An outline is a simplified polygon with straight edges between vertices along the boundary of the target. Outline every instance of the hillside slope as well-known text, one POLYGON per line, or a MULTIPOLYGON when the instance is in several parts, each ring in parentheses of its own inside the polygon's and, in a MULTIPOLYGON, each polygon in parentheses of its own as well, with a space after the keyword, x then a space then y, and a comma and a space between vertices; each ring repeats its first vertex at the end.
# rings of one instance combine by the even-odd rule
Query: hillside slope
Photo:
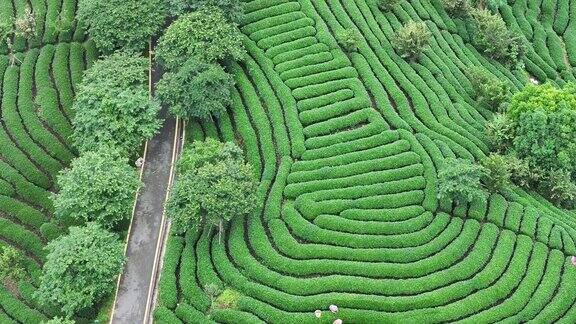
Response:
POLYGON ((547 323, 576 321, 576 292, 572 289, 576 274, 569 258, 576 253, 576 214, 556 208, 537 195, 517 189, 491 196, 487 203, 456 207, 436 200, 437 169, 448 157, 483 158, 489 151, 483 128, 492 113, 476 105, 464 67, 482 66, 520 90, 531 77, 560 84, 575 80, 572 64, 576 63, 574 23, 567 14, 576 7, 571 1, 511 1, 499 11, 509 26, 520 30, 530 42, 525 71, 511 70, 483 56, 471 45, 467 23, 448 17, 439 0, 402 2, 389 13, 382 13, 372 0, 255 0, 246 3, 246 15, 241 26, 249 56, 244 63, 231 67, 237 82, 232 111, 216 123, 192 123, 188 130, 188 141, 211 137, 241 142, 262 181, 260 192, 265 207, 250 218, 233 220, 226 232, 225 244, 219 244, 214 230, 169 239, 160 290, 160 305, 155 315, 158 322, 287 323, 331 323, 337 315, 314 316, 313 311, 337 304, 344 323, 427 322, 461 321, 479 323, 502 321, 547 323), (433 35, 432 46, 417 63, 410 63, 396 55, 389 42, 396 30, 408 20, 424 20, 433 35), (236 290, 242 295, 236 309, 212 309, 203 288, 210 283, 236 290), (332 36, 344 28, 357 28, 363 37, 357 53, 345 54, 332 36))

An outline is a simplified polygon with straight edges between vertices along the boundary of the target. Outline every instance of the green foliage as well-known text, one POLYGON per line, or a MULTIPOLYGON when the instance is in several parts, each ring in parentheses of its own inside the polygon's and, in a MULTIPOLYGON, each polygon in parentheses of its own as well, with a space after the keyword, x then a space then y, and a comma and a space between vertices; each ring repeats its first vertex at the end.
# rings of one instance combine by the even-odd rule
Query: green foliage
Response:
POLYGON ((178 174, 184 174, 199 168, 207 164, 215 164, 221 161, 242 161, 244 158, 243 152, 238 146, 231 142, 220 142, 211 138, 208 138, 204 141, 195 141, 185 148, 178 162, 178 174))
POLYGON ((207 283, 209 284, 205 284, 203 289, 206 294, 210 300, 214 301, 222 292, 222 291, 221 287, 217 284, 213 283, 207 283))
POLYGON ((506 5, 507 1, 505 0, 479 0, 475 1, 478 7, 482 8, 486 8, 490 10, 491 12, 496 13, 497 13, 499 8, 504 5, 506 5))
POLYGON ((542 176, 539 170, 531 168, 528 163, 524 160, 520 159, 512 154, 507 154, 502 156, 505 160, 504 162, 510 171, 511 175, 510 180, 515 184, 526 189, 532 187, 539 181, 542 176))
POLYGON ((68 318, 81 310, 91 306, 114 289, 116 276, 121 272, 124 264, 123 245, 115 234, 110 233, 95 223, 89 223, 83 227, 71 227, 69 234, 50 242, 46 247, 48 253, 41 278, 41 283, 34 296, 37 301, 43 305, 57 304, 62 310, 68 318))
POLYGON ((468 0, 443 0, 443 5, 446 11, 455 16, 467 16, 469 12, 471 6, 468 0))
POLYGON ((459 159, 452 158, 444 160, 444 165, 438 170, 438 197, 441 199, 451 199, 458 203, 471 202, 475 200, 484 200, 487 196, 486 192, 482 188, 480 180, 485 177, 487 172, 485 168, 470 161, 465 159, 459 159))
POLYGON ((572 174, 576 174, 576 110, 565 107, 552 112, 548 112, 541 110, 521 114, 517 120, 516 135, 513 141, 513 149, 520 158, 524 159, 529 163, 531 167, 546 171, 552 171, 563 170, 572 174))
POLYGON ((568 171, 562 170, 556 170, 549 173, 542 185, 546 191, 548 197, 559 205, 566 208, 576 208, 576 184, 573 179, 573 177, 568 171))
POLYGON ((217 119, 226 113, 226 108, 231 105, 231 91, 234 86, 234 81, 233 77, 217 64, 205 63, 200 62, 194 59, 188 59, 181 68, 174 72, 167 72, 157 85, 156 94, 160 101, 170 107, 171 113, 183 119, 189 119, 194 117, 202 119, 211 119, 214 115, 217 119))
POLYGON ((20 35, 27 39, 30 39, 36 36, 36 18, 30 7, 26 6, 25 10, 22 16, 15 20, 14 23, 15 31, 16 35, 20 35))
POLYGON ((338 43, 344 51, 348 52, 348 53, 357 51, 357 46, 361 39, 359 32, 355 29, 347 29, 341 30, 336 33, 335 37, 338 43))
POLYGON ((541 85, 537 85, 529 84, 520 91, 514 94, 511 99, 507 112, 511 118, 516 119, 524 112, 532 112, 536 111, 553 112, 565 108, 576 110, 576 83, 568 83, 562 88, 557 88, 550 83, 546 83, 541 85))
POLYGON ((211 6, 214 7, 218 7, 223 13, 226 18, 234 22, 239 22, 243 15, 243 3, 239 0, 167 0, 169 13, 173 16, 177 16, 189 11, 197 10, 203 7, 211 6))
POLYGON ((164 34, 159 40, 156 50, 156 57, 163 66, 170 70, 178 68, 183 65, 188 58, 194 58, 201 61, 209 63, 230 59, 236 60, 240 60, 244 57, 245 53, 242 43, 242 36, 237 27, 228 21, 220 9, 213 7, 203 7, 197 11, 182 15, 168 27, 164 34))
POLYGON ((501 111, 505 110, 505 104, 508 102, 511 89, 510 85, 506 82, 489 73, 486 69, 478 67, 467 68, 466 72, 471 83, 476 96, 477 101, 488 106, 493 111, 501 111))
POLYGON ((243 15, 243 4, 241 0, 188 0, 191 4, 191 8, 194 10, 198 10, 204 7, 216 7, 220 9, 223 13, 225 17, 231 21, 235 22, 239 22, 243 15))
POLYGON ((145 1, 135 0, 109 0, 105 1, 95 0, 79 0, 78 4, 77 17, 78 21, 86 25, 91 38, 102 52, 108 54, 118 49, 125 49, 130 51, 139 52, 145 49, 151 36, 157 33, 164 24, 166 16, 166 10, 164 0, 149 0, 145 1))
POLYGON ((0 21, 0 44, 4 45, 6 41, 7 38, 11 36, 14 32, 14 23, 13 19, 8 19, 0 21))
POLYGON ((403 26, 396 34, 392 41, 393 46, 401 57, 410 59, 411 60, 416 60, 429 45, 431 34, 424 22, 418 22, 410 21, 403 26))
POLYGON ((183 162, 180 166, 180 174, 175 185, 171 196, 166 205, 167 215, 172 218, 173 232, 178 233, 183 233, 187 230, 197 230, 201 225, 219 226, 219 231, 222 235, 223 224, 238 215, 248 215, 256 209, 258 200, 256 194, 258 183, 254 178, 252 167, 236 155, 238 149, 234 148, 230 149, 230 144, 222 144, 216 152, 210 152, 206 149, 218 146, 210 139, 205 142, 196 142, 191 150, 184 152, 183 162), (195 150, 200 148, 198 156, 187 158, 187 154, 196 154, 195 150), (225 158, 232 154, 234 158, 225 158))
POLYGON ((161 123, 157 116, 160 106, 155 100, 150 100, 148 88, 145 84, 144 60, 137 58, 125 53, 116 53, 97 62, 87 71, 85 77, 79 87, 74 106, 76 113, 73 119, 74 131, 73 138, 75 144, 81 152, 96 151, 103 146, 116 148, 124 155, 134 155, 143 141, 152 137, 159 128, 161 123))
POLYGON ((71 168, 62 172, 57 178, 57 182, 60 189, 59 193, 53 196, 53 201, 55 209, 55 216, 65 220, 71 219, 80 224, 94 221, 106 228, 112 228, 121 221, 129 218, 131 214, 135 193, 140 184, 137 171, 128 164, 128 160, 108 150, 103 149, 96 152, 86 152, 76 159, 72 161, 71 168))
POLYGON ((401 2, 401 0, 378 0, 377 3, 378 7, 383 11, 391 11, 395 6, 401 2))
POLYGON ((13 281, 17 281, 24 278, 26 274, 23 263, 24 259, 22 255, 18 250, 11 246, 0 246, 0 282, 7 280, 13 281))
POLYGON ((73 320, 60 317, 55 317, 50 320, 43 322, 43 324, 75 324, 75 321, 73 320))
POLYGON ((495 114, 492 120, 486 124, 486 129, 485 129, 488 140, 492 147, 493 151, 502 153, 506 151, 512 144, 515 134, 515 123, 505 114, 495 114))
POLYGON ((510 180, 512 176, 512 171, 508 162, 508 157, 498 154, 490 154, 489 156, 481 161, 481 165, 485 168, 486 174, 485 181, 487 189, 491 192, 496 192, 500 191, 510 184, 510 180))
POLYGON ((499 60, 512 66, 519 64, 524 54, 525 48, 524 39, 519 35, 513 32, 509 31, 504 21, 499 15, 493 14, 489 11, 485 9, 474 9, 469 11, 474 23, 475 29, 473 33, 473 40, 475 45, 481 51, 487 54, 492 58, 499 60))
POLYGON ((241 294, 238 292, 232 289, 224 289, 220 294, 215 300, 216 307, 222 309, 235 309, 240 298, 241 298, 241 294))
POLYGON ((147 59, 139 55, 134 55, 125 51, 118 51, 97 61, 87 70, 84 73, 82 84, 94 87, 106 87, 123 89, 129 87, 142 87, 148 83, 148 74, 149 64, 147 59))

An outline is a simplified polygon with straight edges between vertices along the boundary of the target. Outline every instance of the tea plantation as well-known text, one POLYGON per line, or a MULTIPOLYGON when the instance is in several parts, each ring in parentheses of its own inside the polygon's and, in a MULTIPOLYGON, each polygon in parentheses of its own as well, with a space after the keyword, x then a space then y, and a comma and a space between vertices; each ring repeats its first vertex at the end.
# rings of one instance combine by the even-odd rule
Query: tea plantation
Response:
POLYGON ((186 143, 207 138, 234 141, 242 147, 261 182, 258 193, 263 207, 248 217, 236 217, 228 224, 221 244, 215 227, 168 238, 155 313, 156 323, 331 323, 338 318, 345 323, 430 323, 445 322, 488 323, 493 322, 576 323, 576 269, 570 259, 576 252, 576 213, 555 207, 541 196, 513 186, 480 202, 457 205, 437 198, 438 171, 448 158, 484 159, 491 151, 483 128, 493 113, 473 100, 473 90, 465 68, 482 67, 517 91, 533 80, 561 85, 575 80, 576 48, 576 2, 564 0, 510 0, 497 10, 508 26, 527 39, 523 69, 510 68, 480 52, 472 43, 473 28, 467 20, 447 14, 440 0, 402 1, 388 11, 382 11, 373 0, 246 0, 240 28, 248 55, 243 62, 230 65, 236 84, 229 113, 213 122, 192 121, 187 126, 186 143), (416 62, 398 56, 391 43, 396 31, 409 20, 423 21, 431 34, 430 45, 416 62), (349 29, 358 31, 357 51, 346 52, 334 36, 349 29), (328 305, 338 305, 338 313, 328 311, 328 305))
MULTIPOLYGON (((80 155, 74 143, 74 94, 86 92, 81 108, 100 107, 107 120, 96 115, 82 134, 89 134, 93 124, 105 129, 103 139, 121 141, 116 134, 135 135, 134 143, 151 138, 161 125, 154 116, 161 102, 182 100, 170 85, 206 75, 228 85, 227 73, 232 74, 231 104, 219 105, 219 93, 187 94, 211 118, 186 120, 184 152, 205 139, 233 142, 238 146, 223 146, 237 161, 241 147, 258 183, 257 196, 219 229, 203 219, 192 229, 173 228, 167 237, 152 314, 155 323, 526 323, 576 323, 576 211, 559 207, 557 192, 564 189, 574 208, 576 187, 555 185, 548 200, 543 189, 511 184, 490 192, 485 198, 458 203, 441 195, 443 169, 457 159, 480 163, 495 151, 486 127, 500 110, 478 100, 477 79, 469 72, 475 67, 494 77, 482 86, 507 85, 506 94, 519 93, 529 85, 546 83, 576 93, 576 3, 572 0, 242 0, 242 16, 226 16, 235 0, 167 0, 125 1, 147 13, 164 12, 166 16, 142 17, 142 33, 134 33, 135 14, 124 19, 111 18, 119 33, 109 33, 110 22, 85 15, 96 35, 90 36, 76 17, 78 0, 0 0, 0 253, 0 264, 7 264, 9 253, 17 253, 23 270, 4 281, 9 267, 0 267, 0 323, 90 323, 107 320, 114 276, 107 276, 107 292, 78 291, 78 306, 67 310, 37 297, 66 292, 67 302, 75 302, 70 286, 46 285, 47 244, 57 238, 85 239, 80 229, 68 235, 66 218, 56 220, 57 175, 80 155), (147 49, 149 35, 160 48, 169 24, 181 15, 196 24, 213 11, 220 12, 206 20, 230 23, 202 36, 191 33, 183 53, 193 53, 197 44, 221 37, 227 44, 211 44, 208 63, 177 56, 177 37, 166 39, 164 51, 153 52, 170 77, 159 97, 147 101, 148 87, 141 82, 145 59, 119 53, 93 65, 104 51, 147 49), (490 48, 501 35, 488 34, 479 42, 480 28, 469 18, 483 19, 478 10, 468 16, 455 11, 488 7, 511 33, 504 57, 490 48), (116 86, 111 92, 80 86, 85 70, 94 65, 114 72, 114 64, 125 64, 109 81, 95 70, 92 84, 116 86), (426 34, 428 46, 404 56, 400 49, 398 34, 412 24, 405 42, 418 43, 418 30, 426 34), (246 55, 235 62, 222 53, 235 46, 235 19, 246 55), (118 128, 118 120, 144 124, 135 111, 149 113, 150 130, 140 135, 137 124, 118 128), (197 13, 186 16, 178 3, 197 13), (501 58, 520 57, 519 62, 507 62, 501 58), (158 33, 165 17, 167 28, 158 33), (252 206, 257 211, 243 215, 252 206)), ((124 156, 106 155, 108 165, 125 166, 131 177, 138 146, 124 156)), ((89 256, 64 269, 68 279, 95 259, 89 256)), ((117 237, 100 228, 101 243, 112 242, 117 253, 123 245, 117 237)), ((234 179, 250 188, 249 167, 239 166, 234 179)), ((78 170, 91 170, 90 157, 99 157, 97 152, 84 152, 78 170)), ((106 228, 123 234, 130 216, 123 212, 120 225, 106 228)), ((219 164, 211 169, 221 177, 234 164, 219 164)), ((110 4, 86 0, 88 13, 110 4)), ((212 80, 193 80, 194 90, 210 86, 212 80)), ((125 261, 119 257, 108 273, 117 273, 125 261)), ((558 155, 559 163, 575 163, 572 156, 558 155)), ((174 36, 182 36, 186 21, 175 28, 174 36)), ((131 208, 132 192, 125 194, 131 208)), ((178 108, 186 114, 186 101, 178 108)), ((566 98, 557 110, 568 106, 566 98)), ((232 56, 242 57, 240 48, 232 56)), ((87 215, 85 223, 98 215, 87 215)), ((219 147, 212 140, 207 147, 219 147)), ((574 182, 576 173, 567 175, 574 182)))
POLYGON ((94 45, 86 39, 84 31, 73 24, 76 0, 2 1, 0 5, 0 22, 5 23, 23 15, 26 8, 33 9, 36 17, 36 36, 28 40, 18 34, 8 44, 4 38, 0 45, 0 93, 1 103, 0 142, 0 246, 13 246, 23 253, 26 273, 31 279, 9 289, 0 285, 0 323, 38 323, 52 317, 55 310, 41 308, 31 296, 39 283, 39 278, 46 253, 43 247, 48 241, 61 233, 61 228, 50 222, 53 208, 49 195, 55 191, 54 182, 56 174, 67 165, 76 154, 70 143, 72 106, 75 89, 84 71, 98 55, 94 45))

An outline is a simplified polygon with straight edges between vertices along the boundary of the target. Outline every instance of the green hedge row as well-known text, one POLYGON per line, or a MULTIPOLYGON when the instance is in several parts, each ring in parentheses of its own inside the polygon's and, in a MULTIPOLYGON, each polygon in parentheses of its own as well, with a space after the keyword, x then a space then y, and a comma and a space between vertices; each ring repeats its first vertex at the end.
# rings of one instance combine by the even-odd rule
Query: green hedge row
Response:
POLYGON ((40 323, 46 320, 46 317, 39 312, 35 310, 28 307, 27 305, 10 295, 2 285, 0 288, 0 305, 4 312, 11 318, 19 322, 24 323, 40 323))
POLYGON ((45 128, 40 119, 34 103, 33 92, 33 87, 34 69, 39 50, 33 49, 28 52, 20 68, 20 79, 18 97, 18 110, 27 131, 34 140, 41 145, 44 150, 53 158, 62 163, 56 167, 62 168, 62 165, 67 165, 74 156, 70 150, 62 143, 58 137, 45 128))
POLYGON ((0 219, 0 238, 2 238, 14 245, 19 247, 25 251, 29 252, 40 260, 43 260, 47 252, 43 248, 43 243, 37 235, 21 226, 1 217, 0 219))
POLYGON ((160 304, 170 309, 175 309, 178 302, 177 269, 184 245, 184 239, 177 236, 170 236, 167 241, 164 257, 162 273, 158 285, 158 296, 160 304))
POLYGON ((45 120, 55 133, 59 134, 63 139, 69 139, 72 133, 72 128, 69 121, 60 105, 58 98, 58 93, 54 86, 51 77, 51 65, 56 49, 53 45, 46 45, 41 49, 36 66, 35 75, 35 80, 37 88, 36 104, 41 108, 41 117, 45 120))
POLYGON ((39 165, 40 169, 52 177, 56 175, 63 166, 56 160, 50 156, 32 140, 26 130, 19 115, 17 106, 19 78, 19 70, 15 67, 9 67, 4 76, 4 83, 2 101, 2 117, 7 133, 9 133, 17 146, 30 157, 32 161, 39 165))

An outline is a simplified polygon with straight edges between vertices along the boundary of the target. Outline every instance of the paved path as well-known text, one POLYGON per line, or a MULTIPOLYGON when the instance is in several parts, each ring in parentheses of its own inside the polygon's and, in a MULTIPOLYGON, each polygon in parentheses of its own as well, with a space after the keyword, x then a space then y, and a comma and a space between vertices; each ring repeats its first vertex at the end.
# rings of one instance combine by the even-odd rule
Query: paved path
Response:
MULTIPOLYGON (((164 206, 170 175, 174 144, 175 122, 174 118, 167 118, 160 132, 152 139, 148 143, 142 179, 145 185, 141 190, 137 198, 136 207, 131 227, 126 255, 128 260, 123 273, 121 277, 111 322, 115 324, 137 324, 144 323, 149 296, 151 295, 150 288, 153 280, 158 239, 163 226, 162 218, 164 206)), ((162 115, 166 115, 165 108, 162 115)))
MULTIPOLYGON (((173 154, 173 150, 178 146, 175 142, 176 123, 175 119, 167 116, 167 110, 165 106, 159 115, 166 120, 159 133, 148 142, 142 179, 145 185, 140 191, 138 195, 129 236, 127 249, 126 253, 128 260, 120 280, 111 320, 112 324, 136 324, 147 323, 150 316, 147 309, 153 294, 151 290, 156 281, 157 269, 156 270, 158 244, 160 236, 164 229, 163 215, 164 205, 170 180, 173 154)), ((159 75, 156 71, 153 76, 153 82, 157 81, 159 75)))

